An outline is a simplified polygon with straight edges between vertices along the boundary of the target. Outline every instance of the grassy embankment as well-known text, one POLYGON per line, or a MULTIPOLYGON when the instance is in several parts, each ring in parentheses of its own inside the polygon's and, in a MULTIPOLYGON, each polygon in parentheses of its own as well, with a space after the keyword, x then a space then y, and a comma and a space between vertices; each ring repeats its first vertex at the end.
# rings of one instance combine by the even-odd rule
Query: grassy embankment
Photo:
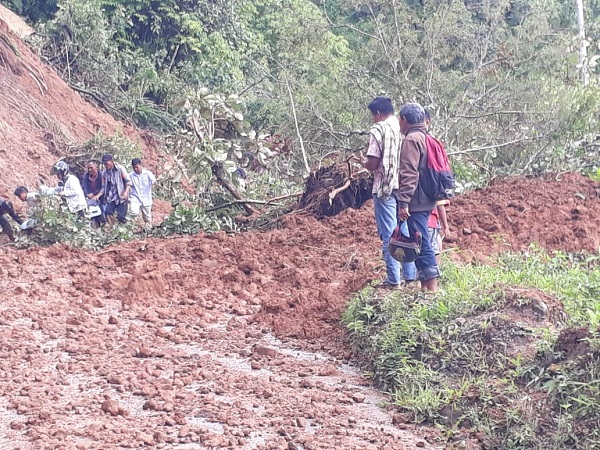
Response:
POLYGON ((412 421, 438 424, 450 443, 477 436, 486 449, 583 449, 600 448, 600 340, 597 333, 600 323, 600 257, 579 257, 533 249, 525 254, 503 254, 484 264, 460 264, 444 261, 443 293, 433 296, 403 292, 380 292, 368 287, 357 294, 348 305, 343 317, 356 355, 379 387, 392 394, 394 404, 404 411, 412 421))

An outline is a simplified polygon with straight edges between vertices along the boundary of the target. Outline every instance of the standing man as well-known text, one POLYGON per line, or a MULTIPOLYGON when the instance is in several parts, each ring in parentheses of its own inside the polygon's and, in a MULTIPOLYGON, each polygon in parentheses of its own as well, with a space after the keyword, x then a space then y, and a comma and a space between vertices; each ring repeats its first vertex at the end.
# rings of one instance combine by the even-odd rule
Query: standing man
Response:
POLYGON ((6 218, 4 214, 7 214, 16 222, 20 225, 24 222, 23 221, 14 210, 12 203, 8 200, 0 197, 0 226, 2 230, 8 237, 11 242, 15 241, 13 230, 11 225, 6 218))
POLYGON ((121 164, 114 162, 112 154, 105 154, 102 158, 102 162, 106 169, 102 174, 103 192, 103 196, 105 204, 105 214, 108 222, 114 225, 115 219, 115 212, 117 216, 116 220, 121 223, 125 223, 128 207, 128 203, 131 186, 131 182, 125 168, 121 164))
POLYGON ((142 161, 138 158, 132 159, 132 166, 133 170, 129 175, 132 185, 132 189, 130 203, 130 210, 131 214, 134 218, 138 216, 141 210, 143 220, 146 228, 148 229, 152 227, 152 217, 151 213, 152 205, 152 186, 156 181, 154 174, 150 171, 142 167, 142 161))
POLYGON ((398 202, 398 220, 407 221, 410 237, 414 238, 416 231, 420 232, 423 237, 420 253, 415 263, 418 270, 422 290, 435 292, 438 288, 438 278, 440 274, 434 253, 428 235, 428 222, 431 211, 436 207, 436 202, 428 197, 423 191, 421 185, 421 175, 427 168, 427 160, 425 112, 422 106, 416 103, 408 103, 402 106, 400 113, 400 129, 405 138, 402 144, 399 168, 400 186, 395 194, 398 202))
POLYGON ((390 254, 388 249, 389 241, 397 224, 397 204, 396 199, 392 194, 399 186, 398 174, 399 154, 399 148, 401 141, 400 129, 398 120, 394 115, 394 110, 391 99, 387 97, 377 97, 369 103, 368 108, 375 123, 370 130, 370 139, 366 158, 362 160, 363 166, 374 174, 373 194, 375 219, 379 236, 382 241, 382 252, 386 266, 387 278, 377 287, 398 288, 401 282, 401 275, 400 264, 390 254))
POLYGON ((100 206, 101 215, 92 218, 91 223, 94 228, 95 228, 106 223, 106 218, 104 212, 103 191, 104 191, 103 178, 99 168, 99 163, 93 159, 87 162, 87 171, 83 177, 83 188, 88 207, 95 206, 100 206))

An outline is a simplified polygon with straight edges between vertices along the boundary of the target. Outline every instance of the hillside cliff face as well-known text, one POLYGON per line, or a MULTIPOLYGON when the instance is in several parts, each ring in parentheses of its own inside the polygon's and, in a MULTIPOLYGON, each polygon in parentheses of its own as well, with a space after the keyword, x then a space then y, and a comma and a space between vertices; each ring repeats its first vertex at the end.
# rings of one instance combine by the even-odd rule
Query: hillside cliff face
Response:
POLYGON ((69 146, 87 141, 100 131, 108 136, 119 130, 134 142, 139 142, 150 162, 149 166, 156 169, 157 158, 146 141, 147 136, 131 127, 117 121, 110 115, 98 109, 86 101, 75 91, 50 67, 42 62, 37 54, 20 39, 33 31, 17 16, 0 5, 0 195, 11 197, 16 185, 25 185, 35 188, 42 181, 48 180, 51 167, 69 146))

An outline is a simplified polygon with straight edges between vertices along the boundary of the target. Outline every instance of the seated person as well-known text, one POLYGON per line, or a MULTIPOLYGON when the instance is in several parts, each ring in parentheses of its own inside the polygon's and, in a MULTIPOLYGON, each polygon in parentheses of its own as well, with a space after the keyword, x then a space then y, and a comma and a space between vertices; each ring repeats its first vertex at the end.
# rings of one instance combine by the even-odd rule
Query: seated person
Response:
POLYGON ((12 227, 4 215, 7 214, 16 222, 20 225, 24 222, 23 221, 14 210, 12 203, 8 200, 0 197, 0 225, 3 231, 8 237, 10 241, 14 241, 15 239, 12 227))

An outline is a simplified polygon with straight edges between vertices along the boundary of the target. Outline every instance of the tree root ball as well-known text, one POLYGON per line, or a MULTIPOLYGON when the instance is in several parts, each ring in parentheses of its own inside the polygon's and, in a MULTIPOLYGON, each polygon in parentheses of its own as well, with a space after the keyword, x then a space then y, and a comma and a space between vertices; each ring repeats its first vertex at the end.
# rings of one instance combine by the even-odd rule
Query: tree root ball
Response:
POLYGON ((340 165, 333 165, 324 167, 312 173, 306 181, 306 189, 299 202, 298 208, 310 212, 319 218, 334 216, 349 208, 358 209, 368 200, 372 197, 373 178, 369 174, 365 173, 351 177, 348 173, 348 169, 340 165), (350 177, 350 185, 330 200, 330 194, 335 190, 343 187, 350 177))

